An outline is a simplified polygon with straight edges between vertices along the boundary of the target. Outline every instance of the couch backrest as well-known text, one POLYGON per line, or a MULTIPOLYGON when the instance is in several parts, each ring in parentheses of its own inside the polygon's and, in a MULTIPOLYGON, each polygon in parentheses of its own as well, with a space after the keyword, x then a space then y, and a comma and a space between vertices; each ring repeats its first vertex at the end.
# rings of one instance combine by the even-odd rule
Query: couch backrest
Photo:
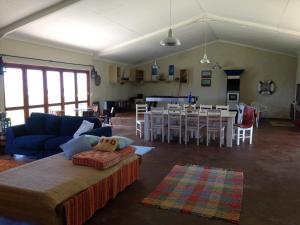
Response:
POLYGON ((63 136, 73 136, 74 134, 78 129, 83 121, 84 120, 94 123, 94 129, 101 127, 101 123, 100 122, 97 118, 93 117, 84 117, 66 116, 62 116, 61 119, 60 135, 63 136))
POLYGON ((49 114, 43 113, 31 113, 30 117, 27 120, 25 124, 26 130, 28 134, 47 134, 65 136, 73 136, 74 134, 80 126, 84 119, 85 120, 94 123, 94 129, 97 128, 101 127, 101 123, 100 122, 97 118, 93 117, 86 118, 82 117, 74 116, 57 116, 49 114))
POLYGON ((30 117, 27 119, 25 125, 27 133, 32 134, 45 134, 46 132, 46 125, 45 123, 46 119, 46 115, 48 114, 42 113, 31 113, 30 117))

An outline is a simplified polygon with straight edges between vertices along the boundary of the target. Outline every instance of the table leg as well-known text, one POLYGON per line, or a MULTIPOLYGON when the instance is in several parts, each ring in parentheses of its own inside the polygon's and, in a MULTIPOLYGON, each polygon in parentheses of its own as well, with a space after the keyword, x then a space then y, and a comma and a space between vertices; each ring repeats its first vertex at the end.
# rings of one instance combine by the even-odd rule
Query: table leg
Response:
POLYGON ((150 127, 150 121, 149 116, 148 114, 144 114, 144 139, 145 141, 149 141, 150 139, 149 129, 150 127))
POLYGON ((233 126, 234 118, 232 117, 228 117, 227 120, 227 125, 226 140, 226 146, 231 148, 232 147, 233 133, 233 126))

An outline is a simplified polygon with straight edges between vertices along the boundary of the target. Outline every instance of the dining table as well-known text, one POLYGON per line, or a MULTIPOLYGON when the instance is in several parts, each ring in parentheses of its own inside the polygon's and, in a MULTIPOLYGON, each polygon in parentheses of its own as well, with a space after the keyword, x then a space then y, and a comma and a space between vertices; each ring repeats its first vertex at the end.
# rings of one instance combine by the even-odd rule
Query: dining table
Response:
MULTIPOLYGON (((222 109, 221 114, 222 121, 224 121, 226 128, 226 147, 227 147, 231 148, 232 146, 234 134, 234 130, 233 127, 234 125, 237 112, 235 111, 231 111, 223 110, 222 109)), ((145 141, 149 141, 150 139, 150 121, 151 111, 148 111, 144 113, 144 139, 145 141)), ((200 111, 198 115, 203 119, 204 117, 206 120, 207 115, 207 111, 203 111, 203 112, 200 111)), ((166 117, 165 121, 167 121, 168 111, 169 110, 164 110, 163 112, 165 119, 166 117)), ((186 111, 182 111, 181 114, 184 118, 187 112, 186 111)))

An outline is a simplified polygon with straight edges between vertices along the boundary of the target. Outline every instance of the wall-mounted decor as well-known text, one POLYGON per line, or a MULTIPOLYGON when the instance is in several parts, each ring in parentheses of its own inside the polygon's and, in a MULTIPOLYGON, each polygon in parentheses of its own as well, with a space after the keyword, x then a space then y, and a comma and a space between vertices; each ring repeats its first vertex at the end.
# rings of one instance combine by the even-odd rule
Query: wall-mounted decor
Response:
POLYGON ((169 65, 168 70, 168 80, 173 80, 174 79, 175 71, 175 66, 173 65, 169 65))
POLYGON ((276 90, 276 86, 274 82, 275 81, 269 80, 265 80, 263 81, 259 81, 258 86, 258 93, 262 95, 272 95, 276 90))
POLYGON ((182 83, 188 83, 188 70, 186 69, 181 69, 179 75, 179 82, 182 83))
POLYGON ((202 70, 201 73, 201 77, 204 78, 211 78, 212 76, 212 71, 210 70, 202 70))
POLYGON ((204 87, 210 87, 211 85, 211 79, 208 79, 204 78, 206 79, 201 79, 201 86, 204 87))

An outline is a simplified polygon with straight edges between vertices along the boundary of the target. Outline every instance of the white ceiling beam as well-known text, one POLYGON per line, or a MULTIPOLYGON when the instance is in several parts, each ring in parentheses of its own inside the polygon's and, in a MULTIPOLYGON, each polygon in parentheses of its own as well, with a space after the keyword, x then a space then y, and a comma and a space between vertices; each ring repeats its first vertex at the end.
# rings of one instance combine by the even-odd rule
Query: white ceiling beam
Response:
POLYGON ((80 1, 81 0, 63 0, 63 1, 41 10, 23 18, 16 21, 0 29, 0 38, 1 38, 12 32, 21 27, 25 25, 41 18, 57 11, 67 7, 71 5, 80 1))
MULTIPOLYGON (((162 33, 166 33, 166 35, 169 28, 170 27, 167 27, 160 29, 153 32, 149 33, 146 34, 130 40, 128 41, 123 42, 112 47, 107 48, 99 52, 100 57, 102 55, 113 51, 118 49, 138 42, 152 37, 158 35, 162 33)), ((194 17, 184 21, 182 21, 176 24, 172 25, 172 29, 175 30, 179 28, 187 26, 195 23, 202 22, 210 21, 212 19, 206 17, 202 15, 200 16, 194 17)))
POLYGON ((288 29, 272 26, 261 24, 256 23, 242 20, 230 18, 228 17, 223 17, 212 14, 207 14, 208 18, 212 19, 213 21, 217 21, 225 23, 228 23, 241 26, 244 27, 250 27, 259 29, 275 33, 279 33, 296 36, 296 37, 300 38, 300 32, 288 29))

